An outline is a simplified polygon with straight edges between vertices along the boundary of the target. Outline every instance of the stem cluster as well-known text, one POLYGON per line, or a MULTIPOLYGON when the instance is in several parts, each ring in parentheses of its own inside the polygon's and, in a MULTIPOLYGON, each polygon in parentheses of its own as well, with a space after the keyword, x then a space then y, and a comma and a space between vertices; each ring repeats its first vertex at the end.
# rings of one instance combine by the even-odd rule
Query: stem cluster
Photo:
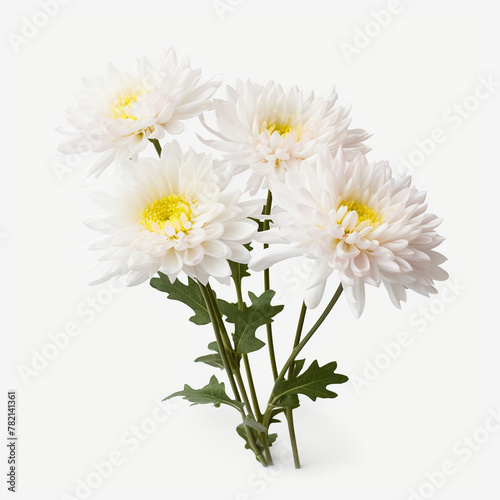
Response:
MULTIPOLYGON (((208 310, 223 364, 228 377, 236 401, 243 403, 243 408, 240 413, 249 445, 259 461, 265 466, 272 465, 272 460, 269 443, 269 429, 274 413, 278 408, 276 396, 271 392, 265 411, 261 413, 253 378, 249 359, 247 354, 238 354, 227 332, 222 315, 218 307, 216 295, 209 285, 198 283, 208 310), (245 383, 241 373, 241 359, 243 359, 244 368, 251 398, 249 398, 245 383), (262 429, 258 430, 248 425, 249 418, 261 425, 262 429)), ((342 292, 342 285, 340 285, 329 303, 319 318, 301 341, 301 339, 307 308, 303 303, 298 323, 293 349, 281 370, 276 376, 275 383, 291 376, 296 358, 325 320, 335 305, 342 292)), ((300 469, 300 463, 291 408, 285 408, 284 412, 287 419, 295 466, 300 469)), ((237 291, 239 309, 244 308, 240 284, 235 280, 237 291)))

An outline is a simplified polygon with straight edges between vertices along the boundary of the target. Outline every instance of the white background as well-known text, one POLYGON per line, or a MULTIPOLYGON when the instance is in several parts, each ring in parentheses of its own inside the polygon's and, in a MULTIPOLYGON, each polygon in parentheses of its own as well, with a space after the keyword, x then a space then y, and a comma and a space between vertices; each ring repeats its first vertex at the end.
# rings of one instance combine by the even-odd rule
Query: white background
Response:
MULTIPOLYGON (((1 44, 3 66, 1 199, 2 371, 1 405, 6 405, 6 390, 18 390, 18 499, 57 499, 76 495, 77 480, 84 480, 114 452, 122 455, 122 463, 90 493, 94 499, 277 499, 400 500, 410 498, 411 488, 430 498, 449 500, 491 500, 499 498, 500 433, 481 431, 490 412, 500 412, 497 309, 498 177, 499 87, 491 91, 466 118, 451 120, 455 104, 475 106, 474 96, 480 77, 500 82, 498 22, 500 12, 496 1, 404 0, 386 27, 368 25, 375 36, 348 61, 341 48, 373 20, 372 10, 388 9, 388 1, 319 1, 238 0, 220 19, 212 0, 180 1, 71 0, 16 52, 10 33, 21 34, 24 17, 32 19, 41 8, 36 1, 24 0, 3 6, 1 44), (58 178, 56 149, 61 138, 54 128, 61 124, 82 76, 102 75, 109 60, 124 68, 137 56, 157 57, 162 49, 172 45, 206 73, 264 81, 271 79, 325 95, 335 83, 342 104, 353 103, 353 125, 372 132, 370 159, 388 159, 396 167, 417 148, 414 141, 429 138, 435 128, 442 128, 447 138, 414 169, 415 184, 428 191, 429 208, 445 219, 441 227, 451 284, 439 284, 440 294, 430 300, 413 294, 401 312, 392 306, 384 290, 369 289, 365 314, 356 322, 343 299, 307 350, 308 360, 336 361, 352 381, 338 388, 339 399, 303 402, 295 417, 304 469, 295 471, 290 460, 285 426, 276 426, 281 444, 276 448, 277 465, 265 475, 234 431, 239 419, 235 412, 174 401, 167 420, 155 402, 186 384, 204 386, 213 370, 191 361, 205 352, 212 330, 188 323, 189 310, 146 285, 111 294, 108 285, 90 289, 87 285, 95 255, 81 248, 95 236, 81 222, 97 210, 88 198, 89 189, 81 186, 85 167, 80 166, 58 178), (50 344, 49 334, 63 331, 68 324, 76 323, 81 332, 34 376, 20 377, 19 366, 31 367, 35 354, 50 344), (413 340, 388 365, 382 344, 393 342, 402 331, 413 340), (438 488, 423 484, 447 460, 455 467, 438 488), (144 438, 136 450, 129 438, 133 426, 143 426, 144 438), (472 434, 483 443, 469 455, 461 441, 472 434), (109 301, 92 316, 89 300, 109 301), (361 387, 355 381, 372 377, 361 387)), ((275 326, 279 362, 283 363, 291 344, 300 296, 291 265, 284 265, 274 283, 288 307, 275 326)), ((271 386, 269 367, 264 350, 255 357, 254 368, 264 403, 271 386)), ((6 449, 0 453, 0 471, 6 469, 6 449)), ((1 495, 10 498, 2 478, 1 495)), ((260 277, 252 285, 260 293, 260 277)))

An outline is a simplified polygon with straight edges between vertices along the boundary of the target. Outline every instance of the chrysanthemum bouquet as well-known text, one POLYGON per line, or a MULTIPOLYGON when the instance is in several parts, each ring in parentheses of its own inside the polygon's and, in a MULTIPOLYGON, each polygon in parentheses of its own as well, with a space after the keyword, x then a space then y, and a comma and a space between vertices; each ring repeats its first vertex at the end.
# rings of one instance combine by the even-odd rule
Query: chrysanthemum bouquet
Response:
POLYGON ((350 128, 349 110, 339 105, 335 92, 324 100, 293 87, 287 91, 273 82, 263 86, 247 82, 226 87, 226 98, 212 99, 221 82, 201 79, 201 73, 170 49, 154 65, 144 58, 129 72, 121 72, 110 65, 105 79, 85 80, 75 107, 68 112, 68 127, 61 130, 72 137, 60 147, 64 153, 77 153, 89 146, 94 159, 88 175, 96 177, 114 163, 113 192, 102 193, 96 197, 105 214, 88 220, 89 226, 105 235, 90 245, 101 252, 95 284, 123 276, 129 286, 150 280, 151 286, 193 309, 192 322, 198 325, 212 324, 214 337, 208 345, 209 353, 194 360, 224 371, 230 387, 213 375, 205 386, 196 390, 188 385, 168 397, 180 396, 194 404, 225 405, 240 414, 237 432, 264 467, 272 463, 271 447, 277 436, 269 431, 278 418, 286 419, 296 467, 300 466, 292 414, 300 406, 300 398, 336 398, 330 386, 347 382, 347 377, 337 372, 337 362, 321 364, 300 358, 301 351, 320 328, 343 292, 356 318, 364 311, 365 283, 377 287, 383 283, 392 302, 399 308, 408 288, 424 295, 435 293, 434 281, 447 279, 447 273, 439 267, 446 259, 434 250, 443 240, 435 231, 441 220, 426 210, 425 193, 412 186, 410 176, 395 177, 387 162, 368 162, 367 132, 350 128), (296 329, 289 339, 291 350, 283 365, 275 357, 272 322, 285 306, 273 303, 274 292, 269 285, 272 265, 287 258, 307 259, 311 265, 296 329), (198 116, 207 131, 200 141, 218 152, 218 159, 191 149, 184 151, 170 136, 184 132, 184 121, 198 116), (264 370, 262 366, 251 365, 251 354, 265 347, 260 328, 265 326, 272 378, 265 400, 258 397, 251 370, 264 370), (318 308, 331 275, 341 283, 308 331, 304 331, 306 312, 318 308), (253 272, 262 272, 264 293, 245 292, 245 278, 253 272), (234 302, 220 299, 212 286, 217 282, 234 288, 234 302), (235 186, 243 179, 248 183, 243 194, 235 186), (149 147, 152 156, 138 157, 149 147))

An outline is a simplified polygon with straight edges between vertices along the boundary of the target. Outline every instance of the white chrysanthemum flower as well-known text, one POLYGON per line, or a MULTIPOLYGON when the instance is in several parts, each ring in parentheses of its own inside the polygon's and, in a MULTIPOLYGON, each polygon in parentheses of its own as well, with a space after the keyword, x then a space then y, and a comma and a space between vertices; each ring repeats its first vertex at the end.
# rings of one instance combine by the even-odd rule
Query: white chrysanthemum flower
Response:
POLYGON ((227 86, 227 100, 214 100, 218 132, 205 125, 219 140, 202 140, 207 144, 223 152, 225 158, 235 164, 235 173, 243 172, 249 168, 252 172, 247 185, 252 194, 260 187, 269 188, 274 179, 283 180, 286 172, 297 170, 302 161, 318 153, 326 146, 334 155, 342 144, 346 158, 352 159, 359 153, 367 153, 370 149, 362 142, 370 136, 363 129, 350 129, 349 108, 336 105, 337 95, 334 91, 327 99, 315 97, 313 92, 306 96, 295 86, 285 92, 281 86, 270 81, 265 87, 248 81, 244 83, 238 80, 235 88, 227 86))
POLYGON ((444 256, 434 250, 444 239, 434 231, 441 221, 433 214, 426 212, 425 193, 411 186, 411 176, 395 178, 387 162, 368 163, 363 154, 348 163, 341 149, 335 159, 325 152, 314 160, 293 179, 273 192, 278 208, 272 218, 277 228, 261 235, 270 242, 282 242, 288 245, 273 245, 252 259, 250 267, 255 270, 262 270, 283 259, 301 255, 314 260, 314 264, 306 288, 306 305, 312 308, 317 306, 322 297, 327 279, 334 270, 338 272, 351 308, 357 317, 363 312, 365 299, 365 284, 377 286, 384 284, 393 303, 398 307, 406 298, 406 288, 425 295, 436 292, 433 282, 447 279, 448 274, 438 266, 446 260, 444 256))
POLYGON ((213 161, 210 156, 196 153, 191 149, 186 153, 182 152, 178 143, 174 141, 163 150, 162 159, 148 158, 123 164, 124 174, 116 186, 117 193, 112 197, 105 193, 96 200, 106 210, 106 214, 86 221, 88 226, 104 233, 104 237, 91 244, 89 248, 105 250, 98 260, 105 269, 91 284, 103 283, 115 276, 125 276, 127 285, 138 285, 162 270, 173 282, 181 271, 205 284, 210 276, 222 282, 228 282, 231 272, 227 259, 246 264, 251 255, 244 245, 250 242, 255 234, 257 225, 247 217, 254 215, 256 207, 254 202, 240 203, 240 193, 226 189, 214 174, 213 161))
POLYGON ((80 154, 89 151, 97 153, 95 161, 88 172, 88 176, 101 174, 104 169, 114 161, 121 162, 146 149, 149 139, 163 139, 166 133, 179 134, 185 129, 182 120, 197 116, 214 106, 211 98, 221 82, 211 81, 200 83, 201 70, 191 68, 188 58, 179 59, 172 48, 163 53, 158 63, 154 67, 146 57, 138 61, 132 72, 120 72, 113 65, 109 64, 106 77, 93 80, 84 79, 84 89, 76 95, 77 106, 68 110, 68 119, 69 127, 64 127, 59 130, 72 138, 60 146, 60 151, 69 154, 80 154))

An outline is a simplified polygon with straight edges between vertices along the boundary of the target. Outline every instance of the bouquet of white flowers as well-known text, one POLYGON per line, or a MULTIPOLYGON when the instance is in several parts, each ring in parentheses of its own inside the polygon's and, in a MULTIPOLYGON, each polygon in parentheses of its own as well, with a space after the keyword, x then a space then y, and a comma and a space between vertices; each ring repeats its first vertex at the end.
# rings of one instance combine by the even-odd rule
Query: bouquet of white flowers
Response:
POLYGON ((435 232, 441 220, 426 210, 425 193, 412 186, 410 176, 395 176, 387 162, 369 162, 365 155, 370 150, 363 142, 370 136, 362 129, 350 129, 349 109, 338 104, 335 91, 327 99, 306 95, 295 86, 287 91, 273 82, 263 86, 246 81, 227 86, 225 99, 212 99, 222 82, 201 80, 201 71, 192 69, 187 59, 180 60, 172 48, 164 52, 155 66, 145 57, 129 72, 121 72, 110 65, 105 78, 84 81, 85 88, 77 95, 77 106, 68 111, 68 126, 61 130, 71 137, 60 149, 72 155, 90 144, 93 161, 88 176, 98 177, 111 163, 117 165, 113 191, 96 197, 104 213, 87 221, 88 226, 104 234, 89 246, 102 251, 94 285, 119 275, 131 286, 150 280, 151 286, 190 307, 194 314, 189 320, 198 325, 212 324, 215 338, 208 345, 209 353, 194 360, 225 371, 232 392, 213 374, 207 385, 197 390, 187 385, 167 398, 180 396, 193 403, 231 406, 240 416, 237 432, 264 467, 272 464, 271 447, 277 436, 269 431, 281 413, 287 421, 296 468, 300 465, 292 415, 304 395, 313 400, 338 396, 328 386, 347 382, 347 376, 337 373, 336 361, 320 366, 316 360, 309 363, 297 357, 325 320, 343 292, 356 318, 363 313, 366 285, 385 286, 392 302, 399 308, 408 288, 424 295, 435 293, 434 282, 447 279, 447 273, 439 266, 447 259, 434 250, 444 239, 435 232), (310 271, 294 338, 290 338, 291 352, 281 367, 275 357, 272 320, 285 306, 273 304, 274 291, 270 288, 270 271, 275 263, 290 258, 308 259, 310 271), (184 151, 170 136, 184 132, 184 120, 198 116, 212 138, 198 138, 218 153, 218 159, 191 149, 184 151), (272 390, 262 406, 252 377, 251 354, 267 345, 273 377, 272 390), (303 332, 307 312, 318 307, 332 273, 340 283, 334 295, 308 331, 303 332), (244 292, 244 281, 253 272, 263 272, 264 293, 244 292), (234 287, 235 303, 220 299, 212 286, 215 282, 234 287), (247 187, 245 194, 233 187, 236 177, 246 177, 247 187), (266 343, 256 335, 259 328, 266 326, 266 343), (138 157, 149 147, 157 157, 138 157), (204 115, 216 111, 210 127, 204 115))

